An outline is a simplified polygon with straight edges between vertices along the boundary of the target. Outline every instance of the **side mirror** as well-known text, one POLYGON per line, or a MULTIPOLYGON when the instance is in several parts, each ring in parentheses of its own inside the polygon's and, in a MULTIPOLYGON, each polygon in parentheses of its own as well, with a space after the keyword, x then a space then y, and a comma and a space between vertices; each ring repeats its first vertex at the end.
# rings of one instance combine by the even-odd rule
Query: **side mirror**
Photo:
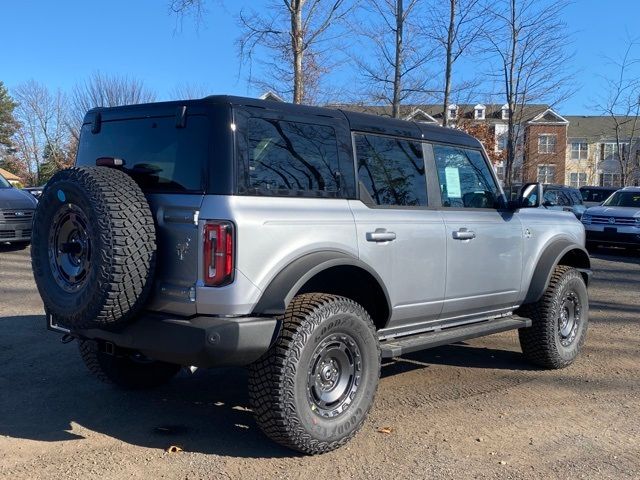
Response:
POLYGON ((515 208, 537 208, 541 206, 543 201, 543 185, 540 183, 528 183, 523 185, 515 202, 515 208))
POLYGON ((557 206, 556 203, 547 200, 542 203, 542 206, 547 207, 552 207, 557 206))

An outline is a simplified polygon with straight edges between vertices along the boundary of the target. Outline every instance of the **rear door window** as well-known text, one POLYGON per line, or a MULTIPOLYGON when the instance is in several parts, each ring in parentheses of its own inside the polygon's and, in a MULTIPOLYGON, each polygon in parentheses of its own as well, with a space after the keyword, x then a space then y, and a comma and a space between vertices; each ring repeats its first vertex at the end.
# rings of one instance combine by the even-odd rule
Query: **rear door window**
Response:
POLYGON ((422 146, 420 142, 397 138, 366 134, 356 134, 354 136, 358 166, 357 170, 362 200, 369 205, 410 207, 427 206, 427 190, 422 146))
POLYGON ((331 126, 282 120, 269 118, 253 117, 247 119, 246 129, 247 169, 243 193, 257 195, 338 197, 342 186, 342 175, 340 170, 339 153, 335 129, 331 126))
POLYGON ((202 192, 205 187, 206 170, 208 155, 209 121, 206 116, 188 115, 185 128, 176 128, 176 121, 174 116, 169 117, 103 121, 99 133, 92 133, 90 124, 85 124, 82 129, 77 158, 77 165, 95 165, 98 158, 105 157, 121 158, 125 162, 122 169, 135 179, 145 192, 202 192))

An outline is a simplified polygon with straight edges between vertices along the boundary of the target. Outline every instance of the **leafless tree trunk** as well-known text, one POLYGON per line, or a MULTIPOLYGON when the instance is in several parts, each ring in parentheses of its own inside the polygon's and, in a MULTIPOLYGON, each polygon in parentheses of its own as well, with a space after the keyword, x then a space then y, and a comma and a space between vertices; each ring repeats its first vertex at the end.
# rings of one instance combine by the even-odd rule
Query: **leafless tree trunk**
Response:
MULTIPOLYGON (((238 21, 242 30, 237 42, 241 59, 249 67, 249 82, 261 88, 271 90, 282 97, 291 98, 294 103, 317 103, 323 75, 328 72, 335 61, 333 57, 337 50, 334 43, 339 34, 336 27, 352 11, 354 0, 271 0, 259 9, 250 9, 240 13, 238 21), (260 65, 261 78, 254 78, 253 73, 254 64, 260 65)), ((171 11, 179 16, 192 12, 200 20, 205 12, 206 0, 171 0, 169 5, 171 11)))
POLYGON ((634 57, 634 51, 640 47, 640 39, 629 39, 622 58, 618 61, 612 61, 618 72, 613 76, 605 77, 606 93, 598 106, 603 114, 611 118, 614 128, 617 153, 616 158, 618 162, 621 176, 621 186, 626 186, 640 174, 640 166, 638 162, 638 157, 640 146, 637 138, 640 134, 640 79, 633 74, 632 68, 640 63, 640 57, 634 57))
POLYGON ((397 118, 402 116, 401 107, 412 100, 418 103, 435 92, 431 82, 432 76, 425 72, 426 66, 433 57, 433 53, 422 32, 424 28, 420 23, 425 15, 423 9, 425 5, 425 0, 368 0, 363 3, 360 16, 356 20, 359 35, 362 40, 356 47, 360 53, 354 55, 360 78, 364 77, 369 84, 366 96, 371 100, 389 105, 391 109, 391 115, 397 118))
POLYGON ((148 89, 141 80, 124 76, 106 75, 96 71, 85 81, 74 86, 70 97, 69 128, 73 136, 78 139, 81 125, 86 112, 92 108, 99 107, 110 107, 150 102, 155 100, 156 94, 148 89))
POLYGON ((517 145, 524 106, 528 103, 545 102, 552 105, 568 97, 570 77, 567 73, 567 63, 569 56, 566 50, 569 36, 562 14, 568 4, 568 0, 495 0, 489 8, 491 30, 486 32, 484 38, 488 45, 488 51, 498 62, 497 70, 502 78, 504 89, 503 93, 508 107, 507 155, 505 163, 505 185, 511 185, 517 145))
POLYGON ((448 118, 447 114, 451 100, 453 68, 456 61, 462 56, 468 53, 481 36, 484 30, 486 21, 488 17, 486 8, 481 0, 450 0, 447 2, 435 3, 430 11, 428 20, 430 25, 427 35, 432 38, 440 46, 444 53, 445 65, 444 71, 443 106, 443 125, 448 126, 448 118))

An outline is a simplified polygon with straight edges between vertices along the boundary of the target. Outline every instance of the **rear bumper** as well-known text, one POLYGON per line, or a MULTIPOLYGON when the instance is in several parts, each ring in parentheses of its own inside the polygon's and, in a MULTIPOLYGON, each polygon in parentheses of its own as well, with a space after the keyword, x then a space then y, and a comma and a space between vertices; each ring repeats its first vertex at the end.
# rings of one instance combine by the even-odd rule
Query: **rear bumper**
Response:
POLYGON ((26 241, 30 240, 31 236, 32 227, 31 223, 21 222, 17 222, 13 223, 0 223, 0 242, 22 241, 26 241))
POLYGON ((207 367, 224 366, 242 366, 252 363, 264 354, 275 341, 280 329, 280 322, 274 317, 239 317, 229 318, 200 316, 187 319, 148 313, 143 315, 132 323, 114 331, 91 329, 72 331, 71 334, 82 338, 93 339, 113 344, 117 348, 132 349, 142 353, 149 358, 187 366, 207 367))

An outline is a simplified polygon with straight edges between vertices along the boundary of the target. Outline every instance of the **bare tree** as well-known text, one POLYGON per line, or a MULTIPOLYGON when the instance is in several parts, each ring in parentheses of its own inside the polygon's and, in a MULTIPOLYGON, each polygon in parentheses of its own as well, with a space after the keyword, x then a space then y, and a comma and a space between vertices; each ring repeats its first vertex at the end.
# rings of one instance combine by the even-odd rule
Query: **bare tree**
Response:
POLYGON ((357 52, 354 56, 359 75, 368 81, 369 87, 365 93, 370 100, 391 106, 391 115, 397 118, 401 116, 401 107, 408 102, 418 103, 434 92, 431 86, 431 76, 426 74, 425 69, 428 63, 433 57, 426 38, 422 34, 425 0, 366 0, 359 9, 359 15, 355 22, 357 31, 361 40, 356 46, 357 52))
POLYGON ((505 185, 511 185, 520 123, 522 119, 524 106, 528 103, 545 102, 552 105, 567 98, 570 93, 568 86, 571 78, 567 73, 567 63, 569 55, 566 49, 570 36, 562 14, 569 2, 568 0, 494 0, 489 9, 491 30, 486 32, 484 37, 488 44, 488 51, 498 63, 496 70, 501 78, 505 102, 508 107, 507 154, 505 165, 505 185))
POLYGON ((610 61, 617 70, 614 75, 604 78, 606 95, 602 98, 598 106, 602 113, 611 119, 614 129, 616 148, 614 156, 619 166, 621 186, 626 186, 638 175, 640 167, 639 161, 640 149, 638 137, 640 133, 640 79, 633 67, 640 65, 640 56, 634 57, 635 52, 640 46, 640 39, 628 39, 626 47, 621 59, 610 61))
POLYGON ((92 108, 99 107, 109 107, 150 102, 156 99, 155 93, 146 87, 143 81, 126 76, 106 75, 98 71, 94 73, 86 80, 74 86, 70 99, 70 109, 68 123, 72 134, 77 140, 85 113, 92 108))
POLYGON ((59 90, 53 93, 49 91, 47 87, 33 80, 30 80, 18 86, 13 92, 13 96, 18 104, 15 111, 15 116, 19 124, 19 128, 14 136, 15 154, 16 158, 26 166, 28 173, 28 182, 34 184, 43 183, 47 178, 41 178, 42 167, 48 164, 60 168, 66 166, 69 161, 69 136, 65 121, 67 113, 66 108, 67 103, 65 95, 59 90))
POLYGON ((212 94, 211 88, 204 84, 200 83, 180 83, 171 90, 170 95, 171 99, 181 99, 179 100, 197 99, 205 97, 212 94))
POLYGON ((469 53, 471 49, 482 37, 488 17, 484 0, 448 0, 448 2, 435 2, 429 13, 429 27, 426 34, 433 39, 440 47, 444 55, 445 64, 444 73, 443 100, 443 127, 448 125, 448 111, 451 98, 453 70, 454 64, 462 56, 469 53))
POLYGON ((258 58, 269 78, 255 82, 250 74, 250 81, 269 87, 282 96, 291 97, 294 103, 313 103, 318 96, 322 78, 336 61, 331 48, 339 34, 335 26, 347 17, 355 2, 347 0, 272 0, 260 12, 253 10, 241 12, 238 18, 243 31, 239 38, 238 43, 241 59, 249 65, 250 72, 255 59, 258 58))
MULTIPOLYGON (((249 82, 262 88, 271 90, 283 97, 291 98, 294 103, 315 103, 319 94, 322 78, 331 68, 335 61, 330 48, 337 36, 336 24, 345 18, 353 8, 354 0, 271 0, 259 10, 251 9, 240 12, 238 21, 242 31, 237 40, 241 61, 249 67, 249 82), (261 78, 253 77, 253 64, 261 65, 261 78)), ((170 11, 181 17, 187 14, 193 14, 199 22, 204 14, 207 0, 170 0, 169 5, 170 11)))

